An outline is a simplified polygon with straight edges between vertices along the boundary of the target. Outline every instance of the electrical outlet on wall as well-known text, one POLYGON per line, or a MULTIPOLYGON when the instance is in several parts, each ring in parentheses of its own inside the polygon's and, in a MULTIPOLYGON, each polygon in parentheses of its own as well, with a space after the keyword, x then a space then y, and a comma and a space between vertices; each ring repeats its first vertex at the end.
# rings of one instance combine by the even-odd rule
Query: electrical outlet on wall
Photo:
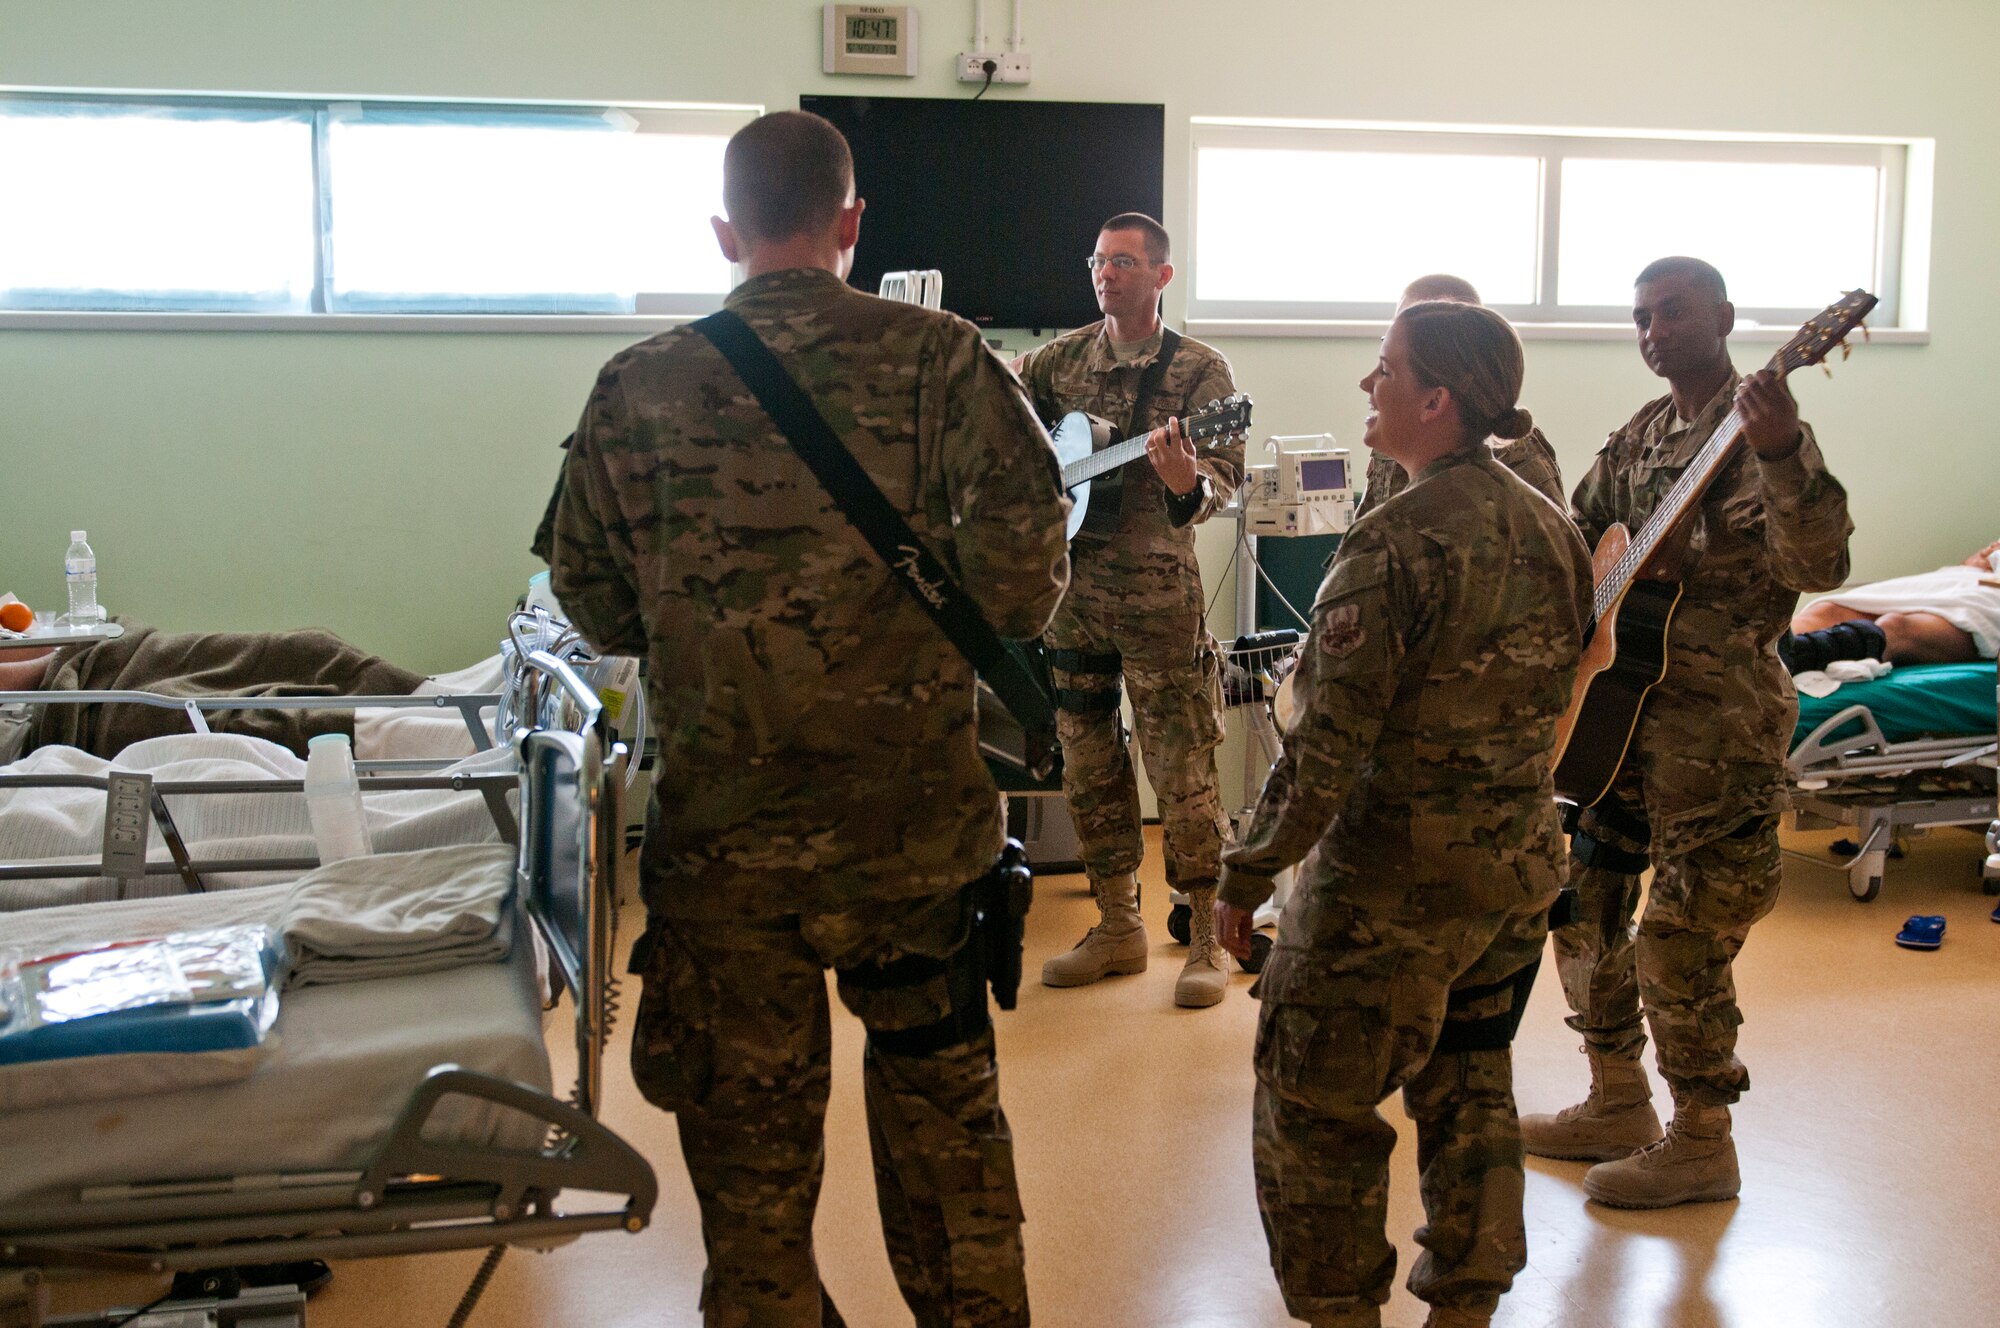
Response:
POLYGON ((1024 52, 995 53, 985 54, 968 52, 958 55, 958 81, 984 84, 987 80, 986 67, 990 62, 994 67, 991 81, 996 84, 1027 84, 1031 75, 1030 56, 1024 52))

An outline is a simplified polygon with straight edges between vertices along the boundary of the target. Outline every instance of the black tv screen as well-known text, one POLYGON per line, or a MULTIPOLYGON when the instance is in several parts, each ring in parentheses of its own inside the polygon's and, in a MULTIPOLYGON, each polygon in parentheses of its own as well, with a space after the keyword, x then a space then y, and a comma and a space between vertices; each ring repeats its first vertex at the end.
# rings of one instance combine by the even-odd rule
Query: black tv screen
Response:
POLYGON ((850 283, 873 294, 883 272, 933 268, 943 272, 943 306, 981 326, 1046 329, 1079 327, 1100 317, 1085 264, 1103 220, 1129 210, 1160 218, 1163 206, 1164 110, 1162 105, 1042 101, 820 96, 801 96, 800 108, 824 116, 844 132, 854 153, 858 193, 866 202, 850 283))

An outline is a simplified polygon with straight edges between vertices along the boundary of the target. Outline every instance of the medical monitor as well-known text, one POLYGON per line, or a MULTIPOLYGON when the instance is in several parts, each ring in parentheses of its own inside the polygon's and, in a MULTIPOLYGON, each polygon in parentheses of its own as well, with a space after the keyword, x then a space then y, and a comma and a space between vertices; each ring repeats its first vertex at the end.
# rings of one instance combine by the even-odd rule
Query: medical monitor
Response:
POLYGON ((850 284, 874 294, 884 272, 934 268, 943 272, 943 307, 982 326, 1049 330, 1077 327, 1099 318, 1086 261, 1104 219, 1132 210, 1159 218, 1163 207, 1164 109, 1162 105, 955 98, 910 98, 803 95, 800 108, 824 116, 843 131, 854 152, 858 194, 866 201, 850 284))

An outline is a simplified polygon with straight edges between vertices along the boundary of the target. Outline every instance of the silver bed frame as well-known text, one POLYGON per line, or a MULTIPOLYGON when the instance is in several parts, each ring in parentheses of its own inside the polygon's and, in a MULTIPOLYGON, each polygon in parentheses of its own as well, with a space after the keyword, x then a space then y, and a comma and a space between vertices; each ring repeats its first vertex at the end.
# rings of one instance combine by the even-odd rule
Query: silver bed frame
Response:
MULTIPOLYGON (((37 1322, 43 1279, 57 1272, 172 1273, 311 1259, 355 1258, 517 1245, 547 1248, 595 1230, 641 1231, 657 1199, 657 1181, 646 1159, 595 1118, 601 1101, 603 1047, 616 1010, 612 949, 627 748, 599 745, 599 703, 572 668, 549 654, 532 656, 532 714, 566 701, 581 715, 580 731, 517 730, 522 815, 516 871, 519 892, 573 1002, 578 1080, 570 1103, 493 1075, 442 1064, 415 1085, 395 1124, 362 1170, 96 1187, 64 1200, 21 1205, 0 1214, 0 1322, 8 1322, 10 1286, 29 1324, 37 1322), (423 1129, 442 1099, 467 1096, 527 1114, 547 1125, 546 1144, 533 1151, 427 1141, 423 1129), (594 1196, 584 1207, 559 1208, 565 1190, 594 1196)), ((304 1322, 298 1293, 246 1293, 235 1310, 187 1308, 218 1323, 241 1321, 273 1326, 304 1322)), ((461 1315, 491 1273, 483 1269, 461 1315)))
MULTIPOLYGON (((1866 705, 1850 705, 1820 724, 1798 744, 1786 762, 1792 790, 1788 821, 1794 829, 1854 828, 1859 849, 1845 868, 1850 893, 1857 901, 1873 901, 1880 892, 1891 848, 1900 835, 1942 826, 1987 826, 1989 854, 1981 870, 1987 894, 2000 893, 2000 806, 1992 773, 1980 793, 1902 796, 1886 791, 1883 781, 1925 772, 1996 768, 2000 742, 1982 735, 1889 742, 1866 705), (1831 735, 1858 724, 1857 732, 1836 738, 1831 735)), ((1817 856, 1800 855, 1813 862, 1827 865, 1817 856)))

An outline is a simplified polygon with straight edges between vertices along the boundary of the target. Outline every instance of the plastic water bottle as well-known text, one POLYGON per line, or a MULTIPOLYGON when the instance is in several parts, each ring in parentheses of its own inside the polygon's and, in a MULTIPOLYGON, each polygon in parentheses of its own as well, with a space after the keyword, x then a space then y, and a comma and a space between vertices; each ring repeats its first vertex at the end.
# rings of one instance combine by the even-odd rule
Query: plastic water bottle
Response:
POLYGON ((322 865, 348 858, 370 855, 372 848, 364 816, 361 795, 349 738, 345 733, 319 734, 309 740, 304 792, 318 854, 322 865))
POLYGON ((97 600, 97 575, 95 554, 87 542, 85 530, 71 531, 71 543, 66 553, 64 565, 70 611, 61 619, 64 623, 76 626, 90 626, 104 621, 106 615, 97 600))

